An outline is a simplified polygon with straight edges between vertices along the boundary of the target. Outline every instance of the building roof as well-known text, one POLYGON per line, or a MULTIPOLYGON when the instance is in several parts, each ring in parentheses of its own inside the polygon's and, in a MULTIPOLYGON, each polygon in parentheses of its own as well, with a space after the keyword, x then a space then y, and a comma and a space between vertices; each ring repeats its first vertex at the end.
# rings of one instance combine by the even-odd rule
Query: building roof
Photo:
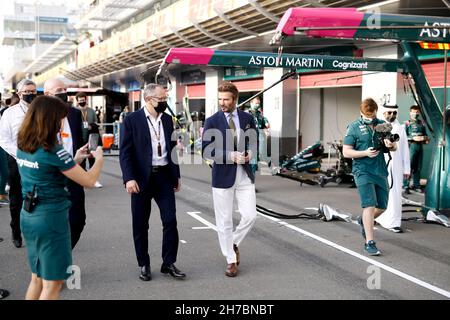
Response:
MULTIPOLYGON (((429 0, 425 8, 419 0, 284 0, 246 0, 244 5, 229 11, 222 11, 219 6, 211 7, 216 14, 207 20, 191 18, 187 27, 177 29, 171 26, 165 26, 170 31, 162 35, 156 35, 150 39, 141 39, 139 44, 132 47, 123 47, 120 52, 85 65, 80 66, 75 70, 61 70, 68 79, 79 80, 93 79, 108 75, 133 69, 140 69, 158 65, 170 47, 209 47, 236 50, 271 51, 276 49, 269 46, 267 34, 273 32, 282 16, 290 7, 355 7, 363 10, 382 5, 382 12, 391 13, 450 16, 450 9, 438 0, 429 0)), ((105 0, 85 16, 75 27, 79 29, 109 29, 122 22, 134 15, 141 9, 150 5, 154 0, 105 0)), ((26 72, 40 72, 46 70, 50 65, 76 49, 76 45, 64 37, 26 68, 26 72)), ((306 50, 309 45, 324 47, 330 45, 330 40, 305 40, 305 48, 295 48, 298 52, 306 50)), ((334 45, 340 45, 344 42, 333 40, 334 45)), ((290 51, 288 47, 284 50, 290 51)))
POLYGON ((54 43, 44 52, 36 59, 24 69, 23 73, 38 73, 49 68, 53 64, 57 62, 71 53, 77 48, 77 43, 75 40, 65 36, 63 36, 54 43))

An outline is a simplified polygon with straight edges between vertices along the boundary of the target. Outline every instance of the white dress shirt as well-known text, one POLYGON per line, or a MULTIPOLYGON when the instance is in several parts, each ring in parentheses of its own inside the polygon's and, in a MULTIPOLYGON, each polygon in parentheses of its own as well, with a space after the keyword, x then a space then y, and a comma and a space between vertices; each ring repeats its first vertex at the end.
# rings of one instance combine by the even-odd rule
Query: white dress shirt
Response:
POLYGON ((8 154, 15 158, 16 158, 17 148, 17 140, 18 132, 21 126, 27 111, 28 111, 28 106, 25 102, 21 100, 18 104, 12 106, 5 110, 2 117, 0 121, 0 147, 4 149, 8 154))
POLYGON ((150 114, 144 106, 145 117, 146 116, 151 138, 152 150, 152 166, 163 166, 168 164, 166 144, 164 131, 163 124, 161 120, 162 114, 159 114, 156 120, 150 114), (160 158, 158 155, 158 142, 159 142, 161 146, 162 155, 160 158), (158 141, 157 137, 157 132, 160 136, 160 140, 158 141))
POLYGON ((73 139, 72 137, 70 125, 67 117, 65 117, 64 120, 64 126, 62 129, 61 136, 63 149, 67 152, 72 156, 72 159, 74 157, 73 150, 73 139))

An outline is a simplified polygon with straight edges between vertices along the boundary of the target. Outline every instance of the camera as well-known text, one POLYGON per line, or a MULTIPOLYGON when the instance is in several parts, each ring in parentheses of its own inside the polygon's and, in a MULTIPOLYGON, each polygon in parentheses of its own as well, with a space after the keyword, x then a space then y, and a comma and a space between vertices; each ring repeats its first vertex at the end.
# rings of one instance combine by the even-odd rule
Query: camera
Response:
POLYGON ((374 142, 374 149, 377 150, 382 150, 384 154, 389 152, 389 151, 384 142, 385 138, 386 139, 393 143, 399 141, 400 138, 398 134, 394 134, 390 131, 392 131, 392 125, 388 123, 382 123, 382 124, 375 125, 374 130, 377 134, 375 136, 376 138, 374 142))
POLYGON ((38 203, 38 198, 35 190, 36 186, 34 184, 32 192, 27 192, 25 196, 23 209, 29 213, 32 213, 38 203))

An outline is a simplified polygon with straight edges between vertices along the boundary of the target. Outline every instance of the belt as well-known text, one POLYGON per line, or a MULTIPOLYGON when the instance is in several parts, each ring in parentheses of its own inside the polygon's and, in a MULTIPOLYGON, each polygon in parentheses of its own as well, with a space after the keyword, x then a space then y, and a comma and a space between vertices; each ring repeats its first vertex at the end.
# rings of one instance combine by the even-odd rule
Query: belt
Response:
POLYGON ((168 166, 169 165, 166 165, 162 166, 152 166, 151 170, 153 174, 154 173, 160 172, 164 170, 168 167, 168 166))

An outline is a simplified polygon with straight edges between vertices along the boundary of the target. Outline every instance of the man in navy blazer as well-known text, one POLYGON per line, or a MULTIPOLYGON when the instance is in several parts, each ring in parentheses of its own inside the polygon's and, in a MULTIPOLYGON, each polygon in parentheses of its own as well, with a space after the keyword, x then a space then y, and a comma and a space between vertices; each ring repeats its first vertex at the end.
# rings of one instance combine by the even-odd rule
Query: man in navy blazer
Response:
MULTIPOLYGON (((44 85, 44 93, 47 95, 58 97, 67 104, 69 111, 67 117, 64 121, 65 125, 62 131, 63 146, 66 151, 74 157, 79 149, 83 148, 82 129, 82 116, 81 111, 69 105, 66 85, 61 79, 48 79, 44 85), (65 127, 68 126, 69 130, 65 127)), ((69 210, 69 220, 71 235, 71 243, 72 249, 74 249, 80 238, 86 222, 85 199, 85 195, 84 188, 80 185, 69 179, 67 185, 69 193, 69 198, 71 202, 71 207, 69 210)))
POLYGON ((202 151, 203 157, 213 159, 214 163, 212 170, 212 186, 214 207, 219 240, 221 250, 227 261, 225 276, 233 277, 237 275, 237 267, 240 261, 239 245, 250 230, 256 220, 256 199, 254 182, 255 178, 249 162, 256 162, 257 146, 257 133, 253 116, 237 109, 236 105, 238 100, 238 90, 234 84, 226 82, 218 87, 218 100, 221 110, 207 119, 204 125, 202 151), (233 205, 235 198, 241 215, 241 219, 234 232, 232 216, 233 212, 233 205))
POLYGON ((143 91, 145 106, 138 111, 132 113, 125 118, 121 126, 120 157, 120 164, 126 189, 131 196, 131 204, 133 235, 138 264, 140 268, 140 279, 144 281, 151 281, 150 259, 148 251, 148 238, 149 220, 151 208, 151 199, 153 198, 159 207, 163 228, 162 264, 161 272, 181 280, 186 276, 174 265, 177 257, 179 237, 177 227, 175 199, 175 194, 180 188, 180 171, 176 151, 176 139, 172 139, 174 127, 172 118, 164 112, 167 107, 167 95, 165 90, 162 86, 155 84, 148 84, 143 91))

